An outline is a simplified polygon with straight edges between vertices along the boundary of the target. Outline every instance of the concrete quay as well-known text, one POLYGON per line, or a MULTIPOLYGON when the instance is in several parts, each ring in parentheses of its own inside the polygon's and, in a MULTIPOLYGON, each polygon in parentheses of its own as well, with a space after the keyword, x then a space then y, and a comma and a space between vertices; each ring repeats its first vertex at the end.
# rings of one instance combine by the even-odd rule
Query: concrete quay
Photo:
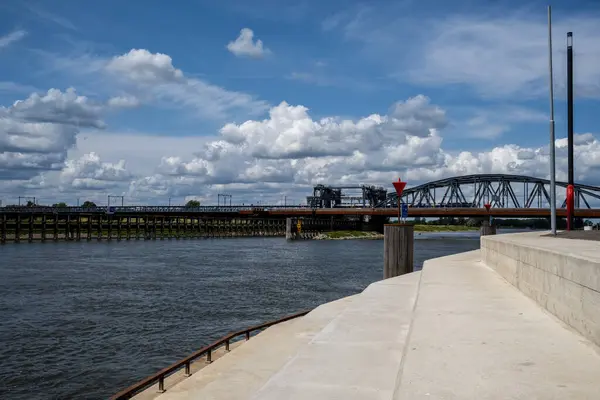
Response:
MULTIPOLYGON (((539 233, 520 234, 492 236, 481 238, 481 249, 483 262, 492 268, 509 282, 548 311, 585 337, 600 347, 600 242, 587 240, 579 240, 557 237, 540 237, 539 233)), ((594 232, 581 232, 592 234, 594 232)))
POLYGON ((593 334, 600 311, 597 285, 600 278, 600 246, 598 242, 543 237, 538 233, 482 236, 482 250, 459 254, 427 261, 421 271, 372 283, 360 294, 322 305, 304 317, 271 327, 154 398, 161 400, 205 399, 218 400, 249 399, 379 399, 595 399, 600 399, 600 350, 593 334))

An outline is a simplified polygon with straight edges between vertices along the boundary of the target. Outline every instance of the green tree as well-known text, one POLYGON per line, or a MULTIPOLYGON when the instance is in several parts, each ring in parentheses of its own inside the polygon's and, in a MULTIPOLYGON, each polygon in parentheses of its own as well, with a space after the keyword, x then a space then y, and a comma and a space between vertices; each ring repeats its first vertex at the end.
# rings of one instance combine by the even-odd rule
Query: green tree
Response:
POLYGON ((91 201, 85 201, 82 205, 83 208, 94 208, 98 206, 93 202, 91 201))
POLYGON ((61 208, 68 207, 66 203, 64 202, 58 202, 60 203, 56 203, 51 206, 53 207, 57 207, 61 208))
POLYGON ((201 207, 199 206, 201 205, 200 201, 196 200, 190 200, 186 203, 186 207, 191 208, 201 207))

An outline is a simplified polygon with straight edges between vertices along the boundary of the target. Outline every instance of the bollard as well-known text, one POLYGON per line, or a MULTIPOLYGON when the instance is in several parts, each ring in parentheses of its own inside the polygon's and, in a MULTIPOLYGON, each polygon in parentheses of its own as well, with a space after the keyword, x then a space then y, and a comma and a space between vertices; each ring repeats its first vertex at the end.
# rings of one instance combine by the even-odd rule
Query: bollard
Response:
POLYGON ((410 224, 386 224, 384 227, 384 279, 390 278, 413 272, 414 235, 414 226, 410 224))
POLYGON ((495 235, 496 233, 496 226, 490 225, 489 221, 485 220, 484 220, 480 229, 480 235, 482 236, 491 235, 495 235))

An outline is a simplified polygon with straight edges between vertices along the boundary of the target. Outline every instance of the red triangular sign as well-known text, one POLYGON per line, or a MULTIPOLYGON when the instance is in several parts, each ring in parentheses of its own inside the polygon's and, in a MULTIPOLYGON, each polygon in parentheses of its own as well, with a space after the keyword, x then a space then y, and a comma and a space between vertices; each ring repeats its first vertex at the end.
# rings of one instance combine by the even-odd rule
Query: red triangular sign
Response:
POLYGON ((407 184, 407 182, 403 182, 399 179, 397 182, 393 182, 394 187, 397 193, 398 197, 401 197, 404 189, 407 184))
POLYGON ((491 207, 491 204, 487 203, 483 205, 485 206, 483 207, 485 207, 487 211, 489 211, 491 207))

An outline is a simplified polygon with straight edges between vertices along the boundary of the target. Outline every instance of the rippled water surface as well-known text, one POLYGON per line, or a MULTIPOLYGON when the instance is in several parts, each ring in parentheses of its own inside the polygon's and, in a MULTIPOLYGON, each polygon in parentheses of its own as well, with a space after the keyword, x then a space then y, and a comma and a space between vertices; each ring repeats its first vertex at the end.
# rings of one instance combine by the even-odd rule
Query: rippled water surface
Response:
MULTIPOLYGON (((9 244, 0 247, 0 365, 1 399, 102 399, 192 352, 231 331, 280 317, 358 292, 382 277, 383 241, 287 241, 280 238, 245 238, 239 239, 204 240, 9 244)), ((415 237, 415 263, 419 268, 426 259, 479 248, 478 234, 425 234, 415 237)))

